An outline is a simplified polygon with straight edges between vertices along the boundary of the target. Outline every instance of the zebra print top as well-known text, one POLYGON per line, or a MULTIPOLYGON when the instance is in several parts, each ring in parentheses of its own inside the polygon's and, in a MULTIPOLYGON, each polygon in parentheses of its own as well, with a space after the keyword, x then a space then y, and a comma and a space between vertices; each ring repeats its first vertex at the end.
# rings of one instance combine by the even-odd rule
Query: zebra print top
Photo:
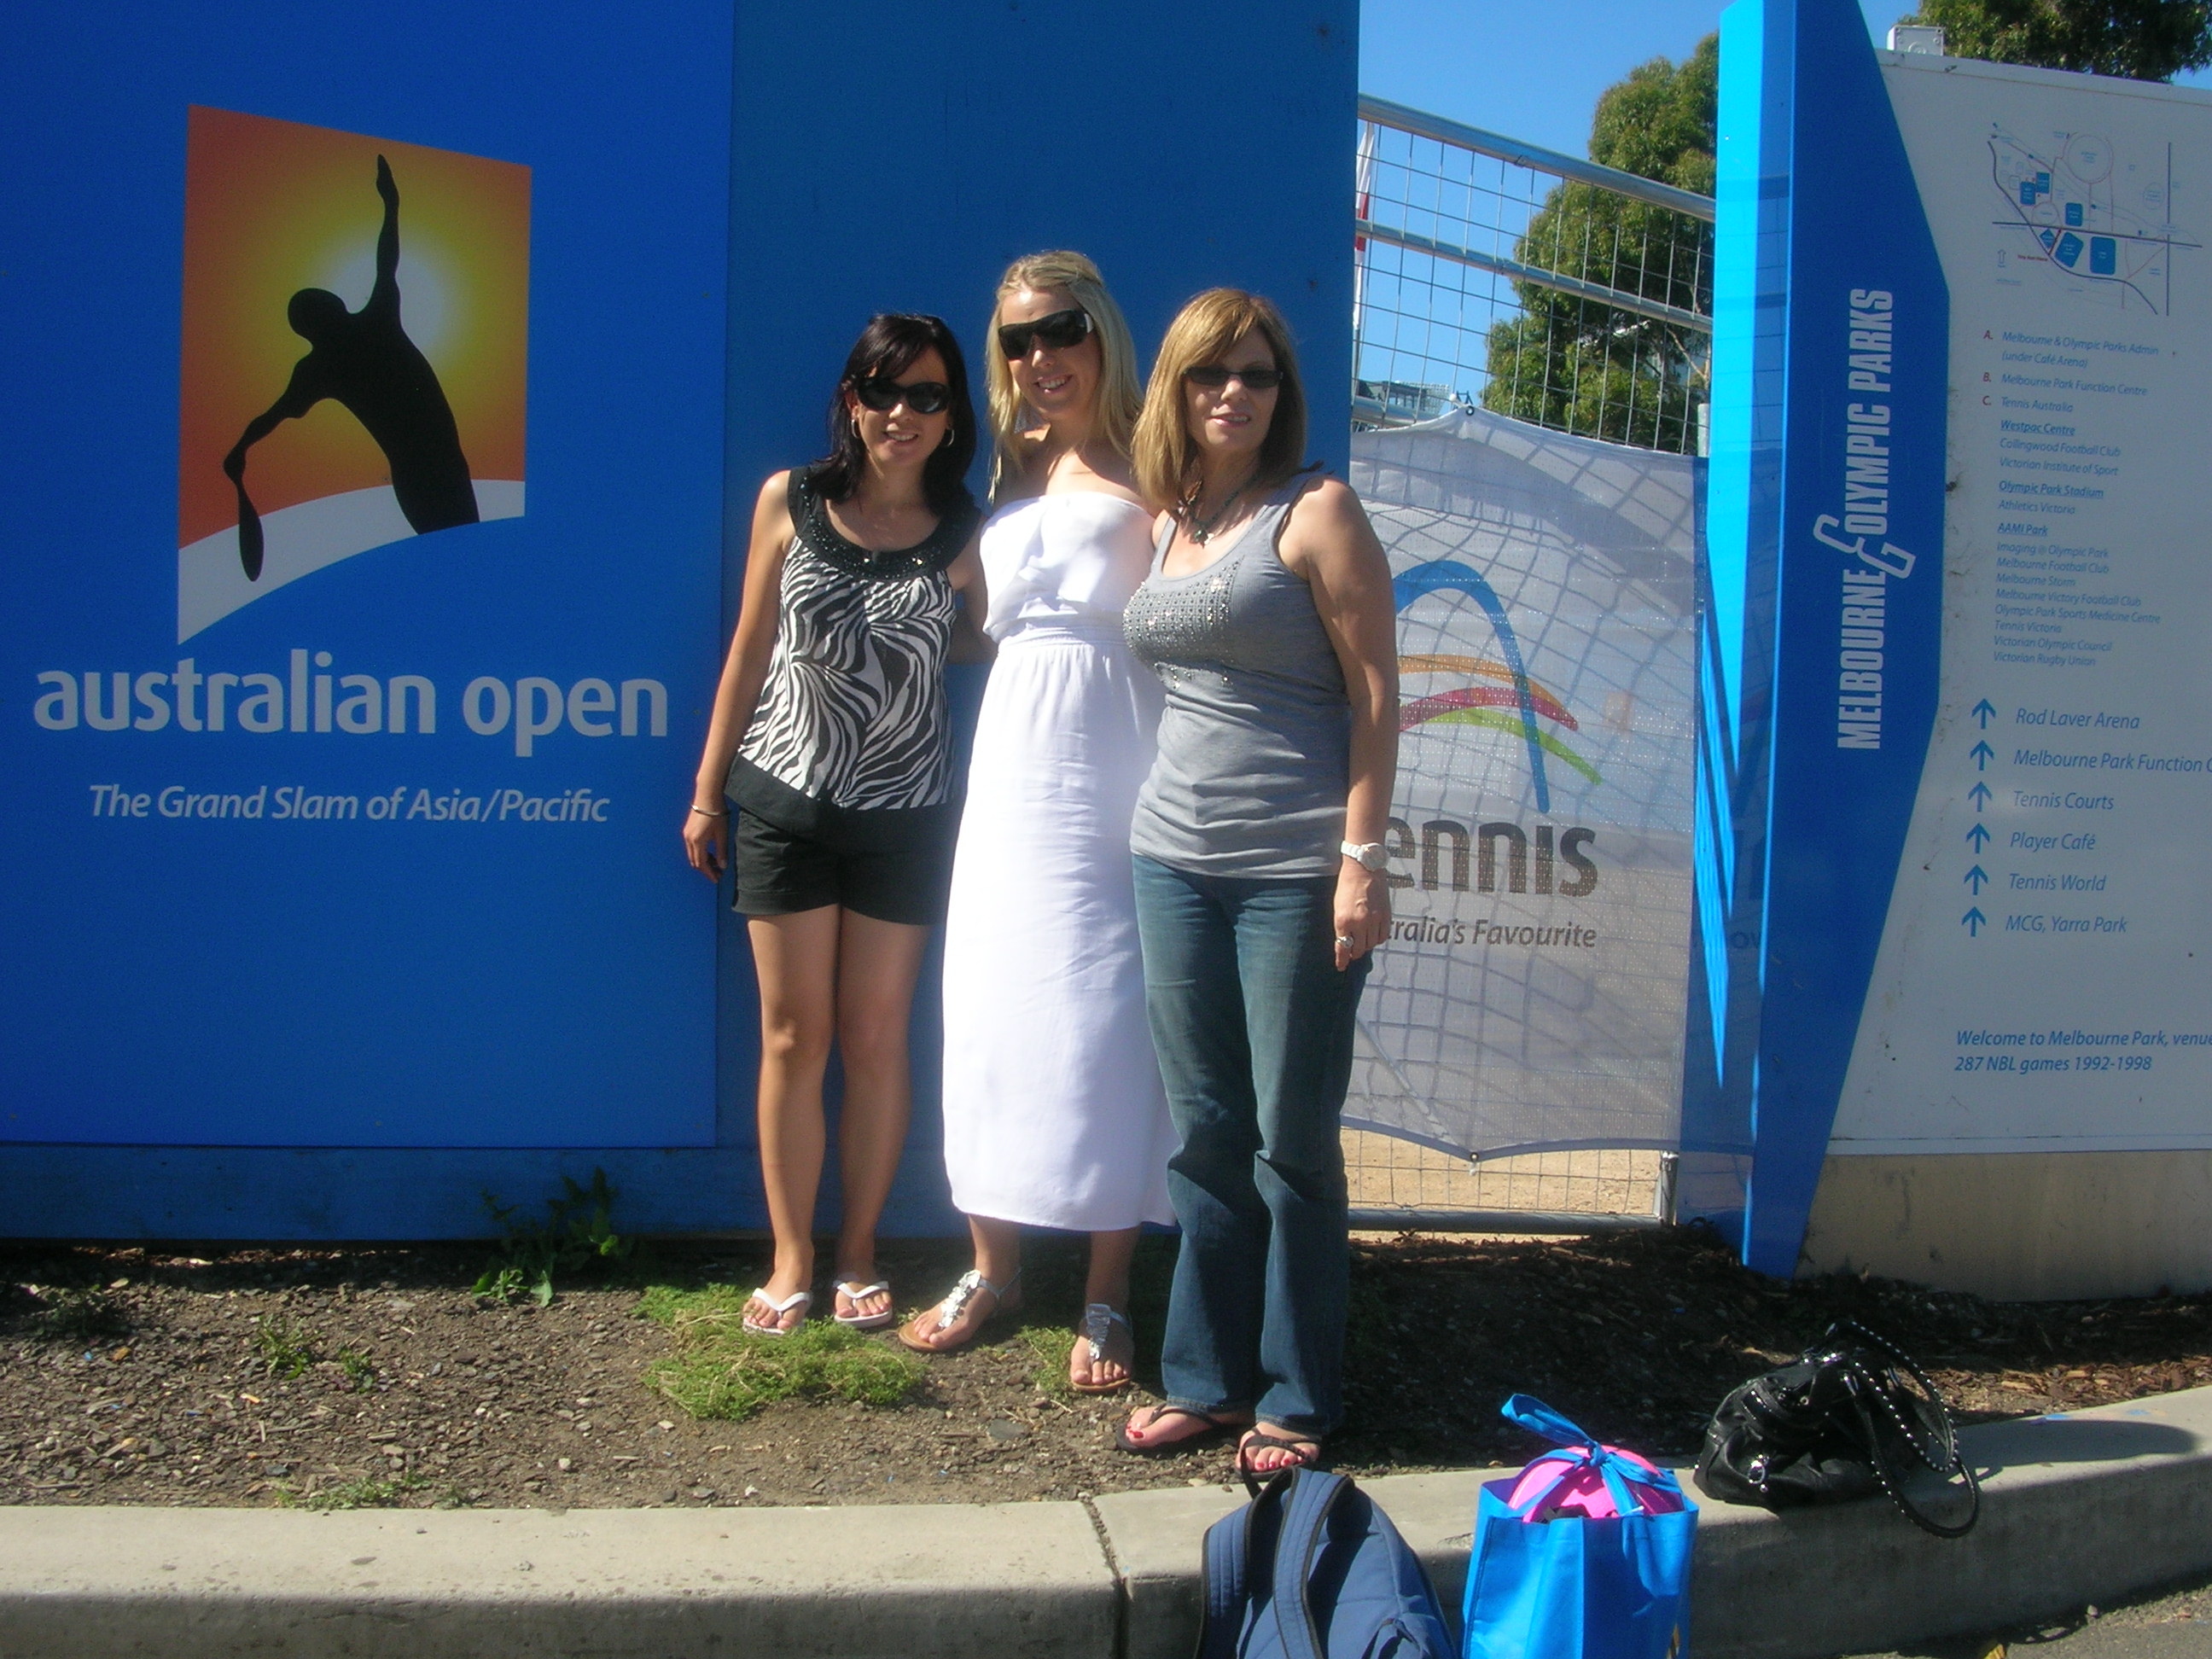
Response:
POLYGON ((742 806, 790 833, 819 836, 833 827, 854 828, 846 814, 937 807, 950 802, 953 793, 943 671, 955 615, 954 592, 944 572, 970 537, 977 514, 971 501, 943 516, 931 537, 912 548, 885 552, 862 548, 842 537, 830 522, 807 469, 791 473, 789 504, 795 532, 781 574, 776 641, 758 704, 732 768, 727 793, 742 806))

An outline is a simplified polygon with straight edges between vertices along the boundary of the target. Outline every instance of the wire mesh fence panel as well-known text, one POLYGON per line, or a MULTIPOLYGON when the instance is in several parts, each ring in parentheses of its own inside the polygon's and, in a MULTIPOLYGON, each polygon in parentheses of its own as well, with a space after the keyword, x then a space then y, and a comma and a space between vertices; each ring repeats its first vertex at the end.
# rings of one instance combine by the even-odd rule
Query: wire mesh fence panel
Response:
POLYGON ((1358 155, 1353 420, 1356 427, 1396 426, 1432 418, 1458 402, 1571 433, 1681 453, 1700 453, 1710 366, 1711 204, 1674 189, 1364 99, 1358 155), (1467 143, 1434 136, 1455 131, 1467 143))
MULTIPOLYGON (((1364 440, 1369 471, 1410 477, 1413 459, 1373 452, 1372 444, 1478 438, 1476 410, 1588 440, 1683 456, 1704 453, 1711 339, 1712 204, 1708 198, 1372 99, 1362 99, 1357 173, 1354 430, 1425 426, 1428 432, 1364 440)), ((1515 1214, 1555 1231, 1580 1216, 1621 1225, 1669 1208, 1672 1158, 1644 1119, 1680 1110, 1678 1094, 1662 1103, 1665 1042, 1628 1042, 1632 1021, 1601 997, 1575 1001, 1564 1031, 1535 1030, 1543 1010, 1514 1000, 1515 963, 1447 953, 1474 979, 1443 986, 1425 1014, 1370 992, 1369 1038, 1395 1056, 1401 1095, 1414 1073, 1437 1079, 1432 1108, 1362 1097, 1344 1138, 1352 1207, 1364 1224, 1498 1226, 1515 1214), (1431 1020, 1429 1045, 1485 1055, 1477 1078, 1443 1066, 1409 1024, 1431 1020), (1622 1144, 1606 1144, 1604 1079, 1617 1081, 1622 1144), (1550 1066, 1528 1050, 1547 1031, 1566 1057, 1550 1066), (1476 1161, 1437 1147, 1502 1148, 1476 1161)), ((1468 521, 1463 553, 1498 591, 1535 676, 1542 657, 1571 710, 1591 697, 1659 713, 1674 703, 1598 685, 1599 643, 1646 647, 1660 657, 1641 690, 1689 692, 1686 657, 1689 547, 1667 565, 1656 524, 1688 524, 1687 513, 1632 514, 1642 552, 1588 546, 1591 514, 1564 514, 1579 529, 1551 551, 1586 589, 1593 571, 1622 578, 1627 586, 1587 617, 1559 594, 1530 590, 1517 541, 1543 514, 1517 499, 1455 504, 1444 518, 1468 521)), ((1586 769, 1626 797, 1584 803, 1619 856, 1687 840, 1686 786, 1636 789, 1638 758, 1664 761, 1668 781, 1687 775, 1679 720, 1649 733, 1635 727, 1652 755, 1607 752, 1586 769)), ((1666 979, 1678 916, 1664 860, 1628 858, 1606 890, 1632 915, 1608 918, 1607 938, 1656 929, 1650 962, 1609 963, 1591 984, 1636 991, 1630 969, 1666 979)), ((1513 777, 1457 766, 1438 786, 1500 804, 1518 792, 1513 777)), ((1401 668, 1447 660, 1407 635, 1401 619, 1401 668)), ((1680 1024, 1661 991, 1636 992, 1636 1010, 1680 1024)), ((1571 459, 1544 440, 1529 464, 1549 475, 1571 459)), ((1586 750, 1612 729, 1586 719, 1568 735, 1586 750)), ((1442 504, 1452 491, 1426 478, 1412 493, 1442 504)), ((1392 559, 1439 556, 1434 536, 1392 559)), ((1527 447, 1501 428, 1486 441, 1518 453, 1527 447)), ((1557 975, 1556 963, 1532 961, 1520 971, 1557 975)), ((1419 976, 1409 957, 1392 975, 1419 976)))

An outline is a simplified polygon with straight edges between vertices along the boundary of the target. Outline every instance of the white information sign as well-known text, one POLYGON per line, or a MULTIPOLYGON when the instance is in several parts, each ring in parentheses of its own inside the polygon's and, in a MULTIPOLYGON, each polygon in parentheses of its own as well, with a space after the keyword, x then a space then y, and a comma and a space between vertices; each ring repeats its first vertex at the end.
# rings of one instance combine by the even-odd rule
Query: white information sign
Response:
POLYGON ((1886 57, 1883 72, 1950 289, 1951 383, 1942 705, 1831 1145, 1835 1154, 2148 1150, 2212 1147, 2212 892, 2203 854, 2212 787, 2212 529, 2202 503, 2212 454, 2212 95, 2161 86, 1953 60, 1886 57))

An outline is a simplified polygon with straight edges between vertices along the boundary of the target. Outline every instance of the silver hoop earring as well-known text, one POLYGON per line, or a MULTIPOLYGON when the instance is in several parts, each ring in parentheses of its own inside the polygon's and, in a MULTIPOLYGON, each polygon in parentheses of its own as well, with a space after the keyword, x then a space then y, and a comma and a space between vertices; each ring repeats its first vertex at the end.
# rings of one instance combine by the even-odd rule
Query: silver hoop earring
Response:
POLYGON ((949 447, 954 442, 955 434, 949 428, 939 447, 941 448, 949 447))

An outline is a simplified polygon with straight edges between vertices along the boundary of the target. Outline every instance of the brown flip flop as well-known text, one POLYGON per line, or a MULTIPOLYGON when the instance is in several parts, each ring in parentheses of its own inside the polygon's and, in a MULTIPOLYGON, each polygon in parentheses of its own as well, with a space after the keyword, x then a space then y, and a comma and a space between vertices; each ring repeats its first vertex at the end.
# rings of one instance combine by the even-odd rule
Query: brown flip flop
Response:
POLYGON ((1155 1407, 1147 1427, 1170 1415, 1191 1419, 1203 1425, 1198 1431, 1164 1442, 1131 1440, 1127 1421, 1117 1432, 1115 1440, 1121 1449, 1143 1455, 1156 1455, 1206 1444, 1218 1435, 1249 1426, 1243 1422, 1224 1420, 1200 1410, 1172 1405, 1155 1407))
POLYGON ((1254 1425, 1239 1440, 1235 1460, 1235 1471, 1249 1481, 1262 1480, 1293 1469, 1317 1468, 1322 1454, 1322 1442, 1308 1437, 1290 1437, 1272 1434, 1254 1425), (1281 1450, 1291 1454, 1289 1459, 1267 1470, 1255 1469, 1248 1462, 1247 1451, 1255 1446, 1281 1450))

